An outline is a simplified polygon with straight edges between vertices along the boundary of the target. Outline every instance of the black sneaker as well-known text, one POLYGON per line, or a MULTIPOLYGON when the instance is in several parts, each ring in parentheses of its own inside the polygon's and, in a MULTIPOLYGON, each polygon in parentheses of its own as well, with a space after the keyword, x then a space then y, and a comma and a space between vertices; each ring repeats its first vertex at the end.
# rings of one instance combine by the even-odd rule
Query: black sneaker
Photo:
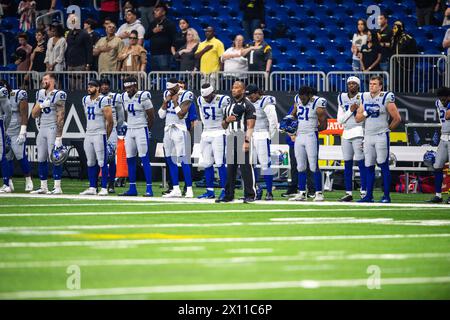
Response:
POLYGON ((265 198, 266 201, 272 201, 273 199, 273 194, 271 192, 267 192, 265 198))
POLYGON ((250 198, 246 197, 245 199, 244 197, 243 203, 250 203, 255 202, 255 199, 254 198, 250 198))
POLYGON ((109 194, 113 194, 115 193, 115 189, 114 182, 110 182, 109 184, 108 182, 108 192, 109 194))
POLYGON ((287 190, 287 192, 283 193, 281 196, 285 198, 289 198, 294 196, 298 193, 297 192, 296 190, 287 190))
POLYGON ((446 202, 446 204, 450 204, 450 197, 449 197, 446 202))
POLYGON ((256 200, 262 200, 263 190, 263 189, 258 186, 256 192, 256 200))
POLYGON ((169 194, 172 190, 173 189, 168 189, 164 191, 163 190, 162 195, 164 195, 169 194))
POLYGON ((344 195, 340 200, 342 202, 349 202, 353 201, 353 199, 352 195, 348 194, 344 195))
MULTIPOLYGON (((442 197, 434 196, 434 197, 426 202, 430 203, 442 203, 443 201, 442 197)), ((447 203, 449 203, 448 200, 447 203)))
POLYGON ((215 200, 215 203, 219 203, 223 202, 225 203, 234 201, 232 200, 234 199, 230 199, 225 197, 223 198, 219 198, 215 200))

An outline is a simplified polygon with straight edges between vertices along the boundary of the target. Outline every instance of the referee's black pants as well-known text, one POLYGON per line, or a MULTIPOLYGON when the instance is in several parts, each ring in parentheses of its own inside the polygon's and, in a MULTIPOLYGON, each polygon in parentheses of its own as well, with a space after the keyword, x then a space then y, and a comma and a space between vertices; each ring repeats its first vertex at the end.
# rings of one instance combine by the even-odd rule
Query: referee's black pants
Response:
POLYGON ((251 151, 243 152, 244 133, 238 132, 227 136, 227 180, 225 188, 225 198, 228 200, 234 200, 236 179, 238 167, 240 167, 242 180, 244 187, 244 198, 254 199, 256 195, 256 192, 253 167, 251 163, 250 152, 251 151))

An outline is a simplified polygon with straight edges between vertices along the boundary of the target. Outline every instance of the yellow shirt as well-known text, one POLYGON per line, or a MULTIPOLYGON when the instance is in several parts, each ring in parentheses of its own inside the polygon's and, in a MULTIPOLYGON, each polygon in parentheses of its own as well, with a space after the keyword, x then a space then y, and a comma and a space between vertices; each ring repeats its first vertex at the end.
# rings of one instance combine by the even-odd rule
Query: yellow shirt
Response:
POLYGON ((224 51, 224 47, 223 43, 219 40, 214 37, 210 40, 206 40, 200 43, 196 52, 197 54, 204 49, 207 45, 213 45, 213 48, 205 53, 200 60, 200 71, 206 74, 215 72, 220 71, 220 58, 224 51))

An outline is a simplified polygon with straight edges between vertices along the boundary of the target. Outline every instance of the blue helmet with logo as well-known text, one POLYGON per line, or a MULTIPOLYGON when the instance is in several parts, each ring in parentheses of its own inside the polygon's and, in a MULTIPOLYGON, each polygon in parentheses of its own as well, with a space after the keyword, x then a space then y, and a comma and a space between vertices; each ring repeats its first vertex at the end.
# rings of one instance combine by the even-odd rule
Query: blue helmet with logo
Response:
POLYGON ((109 143, 108 141, 106 150, 107 152, 107 159, 106 159, 108 164, 114 163, 115 161, 115 149, 114 145, 110 142, 109 143))
POLYGON ((289 134, 295 134, 297 131, 298 126, 298 122, 296 118, 294 116, 290 115, 288 115, 283 118, 280 123, 280 130, 281 132, 285 132, 289 134))
POLYGON ((423 159, 424 164, 429 167, 433 167, 434 164, 436 159, 436 152, 434 151, 429 150, 424 154, 423 159))
POLYGON ((62 146, 58 147, 55 146, 51 153, 50 158, 53 164, 56 165, 61 165, 68 159, 69 155, 69 150, 66 146, 62 146))

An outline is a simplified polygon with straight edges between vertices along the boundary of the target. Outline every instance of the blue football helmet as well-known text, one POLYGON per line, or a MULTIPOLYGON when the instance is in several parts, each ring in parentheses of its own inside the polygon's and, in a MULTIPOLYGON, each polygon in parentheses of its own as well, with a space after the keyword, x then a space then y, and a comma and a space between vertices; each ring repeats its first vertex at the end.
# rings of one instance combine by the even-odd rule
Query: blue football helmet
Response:
POLYGON ((107 159, 106 159, 108 164, 114 163, 115 161, 115 149, 114 145, 110 142, 108 142, 107 145, 107 159))
POLYGON ((117 128, 117 135, 120 136, 125 136, 127 131, 127 125, 125 122, 122 126, 118 127, 117 128))
POLYGON ((296 118, 294 116, 290 115, 288 115, 283 118, 280 123, 280 130, 281 132, 285 132, 289 134, 295 134, 297 131, 298 126, 298 122, 296 118))
POLYGON ((429 167, 433 167, 434 164, 436 159, 436 152, 434 151, 429 150, 424 154, 423 159, 424 164, 429 167))
POLYGON ((50 158, 51 160, 54 165, 61 165, 68 159, 69 155, 69 149, 65 146, 57 147, 55 146, 51 153, 50 158))

